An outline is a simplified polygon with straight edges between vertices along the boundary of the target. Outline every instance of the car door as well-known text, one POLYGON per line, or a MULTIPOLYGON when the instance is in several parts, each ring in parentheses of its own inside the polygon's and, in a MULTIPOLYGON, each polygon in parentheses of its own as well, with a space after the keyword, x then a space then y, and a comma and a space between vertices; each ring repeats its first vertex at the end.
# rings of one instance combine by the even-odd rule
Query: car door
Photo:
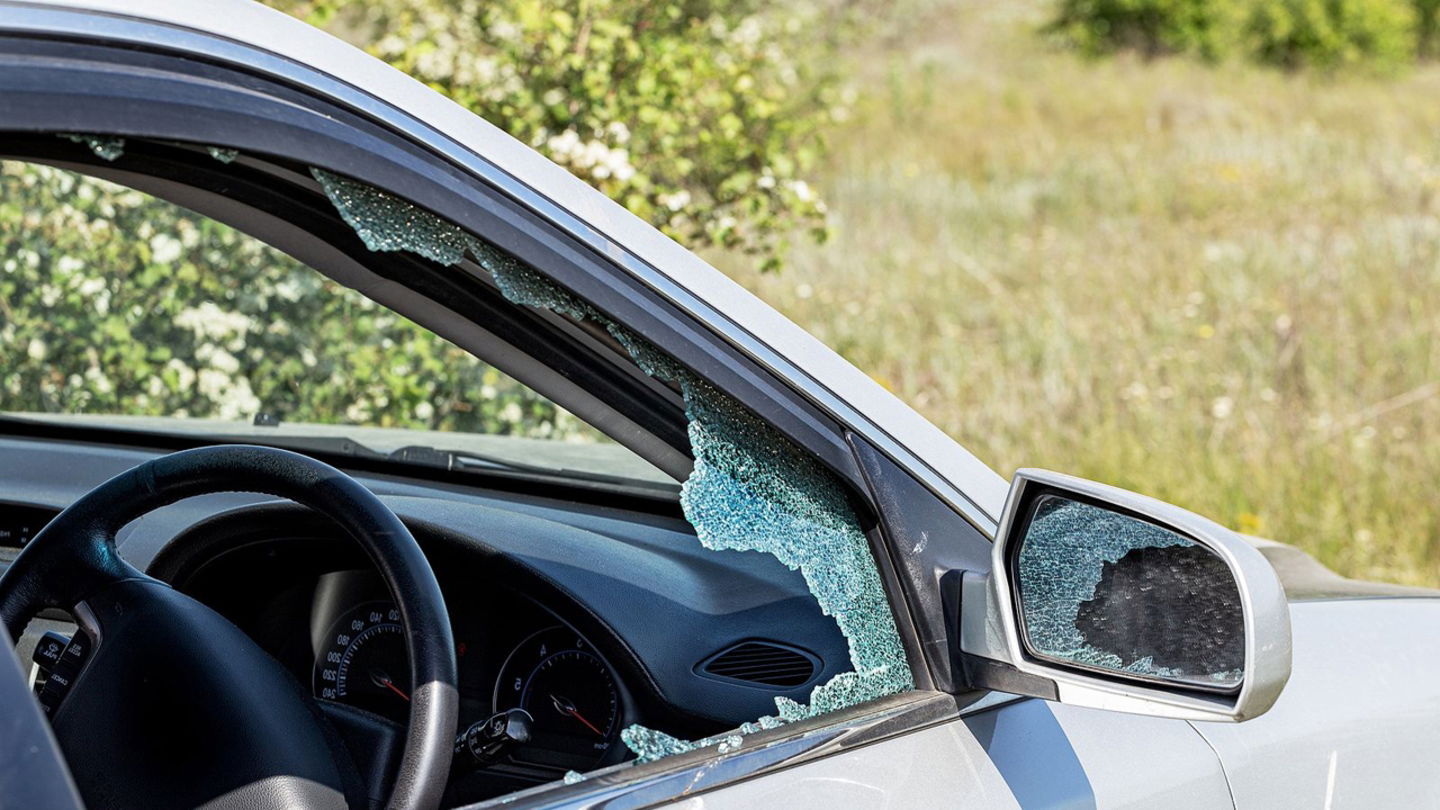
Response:
POLYGON ((14 150, 59 161, 54 132, 122 133, 133 138, 212 145, 266 158, 241 163, 242 183, 216 164, 213 184, 184 184, 164 172, 184 156, 172 151, 144 156, 153 162, 115 167, 70 150, 63 158, 230 221, 478 352, 672 472, 689 473, 683 403, 674 390, 660 390, 635 352, 640 370, 615 363, 612 343, 639 336, 744 408, 828 471, 863 508, 867 539, 916 688, 856 703, 749 737, 501 800, 514 806, 739 806, 759 801, 790 806, 1215 807, 1231 803, 1219 762, 1203 738, 1184 720, 1139 716, 1006 696, 1001 675, 969 672, 960 649, 961 572, 986 572, 1005 492, 1004 481, 824 347, 694 258, 538 156, 352 49, 246 3, 220 16, 183 3, 157 4, 142 15, 120 3, 93 0, 40 8, 5 3, 0 26, 13 36, 0 77, 14 150), (318 196, 304 166, 339 172, 417 204, 493 242, 580 300, 531 298, 531 313, 515 316, 513 302, 439 267, 407 266, 376 274, 353 237, 307 215, 318 196), (554 316, 565 308, 602 310, 611 329, 585 331, 554 316), (175 61, 201 53, 206 63, 175 61))
POLYGON ((676 807, 715 808, 780 807, 811 808, 855 807, 930 808, 1220 808, 1232 806, 1225 778, 1212 751, 1188 723, 1124 715, 1026 699, 971 711, 961 718, 846 751, 672 804, 676 807))

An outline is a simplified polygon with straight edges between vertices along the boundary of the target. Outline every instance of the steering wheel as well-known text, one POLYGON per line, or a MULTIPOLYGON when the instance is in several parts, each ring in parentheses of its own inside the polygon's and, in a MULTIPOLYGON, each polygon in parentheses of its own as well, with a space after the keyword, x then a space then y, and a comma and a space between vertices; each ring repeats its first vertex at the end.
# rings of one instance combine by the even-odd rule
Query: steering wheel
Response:
POLYGON ((60 607, 75 615, 91 648, 50 721, 83 797, 90 806, 112 808, 326 808, 347 806, 345 772, 353 773, 353 765, 307 689, 239 629, 205 605, 140 572, 118 556, 114 539, 120 527, 155 509, 190 496, 227 491, 255 492, 287 498, 329 516, 366 550, 398 607, 404 628, 413 684, 405 744, 387 806, 393 810, 433 810, 440 803, 453 751, 458 705, 456 656, 446 606, 429 563, 406 527, 375 495, 338 469, 293 452, 254 446, 218 446, 190 450, 154 459, 105 482, 68 507, 29 542, 0 579, 0 618, 15 639, 42 608, 60 607))

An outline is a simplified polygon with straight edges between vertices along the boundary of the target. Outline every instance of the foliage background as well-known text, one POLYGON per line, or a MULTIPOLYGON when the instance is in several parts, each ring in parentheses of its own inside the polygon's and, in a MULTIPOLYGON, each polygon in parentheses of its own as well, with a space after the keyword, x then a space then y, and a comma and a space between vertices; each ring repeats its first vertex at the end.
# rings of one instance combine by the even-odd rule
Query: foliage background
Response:
MULTIPOLYGON (((10 163, 0 171, 0 317, 0 409, 248 418, 260 410, 293 421, 369 424, 592 440, 604 438, 561 409, 455 347, 233 230, 135 192, 64 172, 10 163)), ((692 0, 676 5, 623 0, 450 2, 446 0, 276 0, 273 4, 355 41, 527 142, 688 245, 730 249, 770 271, 780 266, 792 235, 824 240, 824 205, 802 178, 821 152, 821 127, 842 113, 826 54, 845 33, 843 8, 798 4, 770 10, 757 0, 692 0)))
POLYGON ((261 410, 292 421, 356 423, 577 439, 597 435, 569 414, 456 347, 243 233, 138 192, 48 167, 5 162, 0 169, 0 381, 0 410, 186 416, 248 420, 261 410))
POLYGON ((858 103, 814 184, 829 204, 836 238, 822 247, 798 246, 786 273, 766 276, 723 254, 710 255, 724 269, 877 378, 1004 475, 1023 465, 1061 470, 1153 494, 1240 529, 1298 545, 1348 575, 1440 585, 1440 275, 1440 66, 1421 61, 1398 75, 1366 71, 1286 71, 1237 59, 1216 63, 1127 52, 1096 60, 1043 35, 1057 8, 1053 3, 939 0, 920 6, 902 32, 869 40, 850 54, 858 103))
POLYGON ((1357 69, 1379 73, 1396 71, 1419 56, 1434 55, 1437 7, 1435 0, 1060 0, 1046 30, 1090 56, 1132 49, 1152 58, 1168 54, 1193 54, 1212 62, 1237 58, 1288 69, 1311 68, 1324 70, 1357 69))
POLYGON ((758 259, 763 269, 778 269, 793 231, 825 238, 824 206, 805 179, 822 151, 821 129, 846 112, 836 92, 833 52, 857 21, 854 8, 820 0, 770 4, 757 0, 459 0, 272 0, 270 4, 327 28, 442 92, 574 172, 681 242, 694 247, 720 246, 758 259))
MULTIPOLYGON (((649 3, 382 3, 365 12, 332 3, 284 2, 284 8, 373 47, 562 162, 690 245, 855 362, 1003 473, 1025 464, 1056 468, 1157 495, 1244 530, 1300 545, 1346 574, 1414 583, 1440 584, 1440 511, 1434 508, 1440 460, 1440 113, 1432 0, 1281 0, 1263 27, 1249 3, 1190 0, 906 0, 900 7, 687 4, 697 15, 651 20, 649 3), (1057 23, 1068 10, 1163 7, 1181 12, 1149 35, 1093 39, 1057 23), (631 28, 599 31, 596 50, 577 46, 604 18, 631 28), (726 92, 747 76, 780 95, 726 92)), ((144 358, 106 354, 133 323, 106 325, 116 339, 47 346, 38 360, 11 325, 61 301, 54 330, 95 303, 97 281, 33 238, 100 229, 105 201, 79 204, 61 180, 6 171, 0 214, 29 218, 1 244, 5 405, 50 385, 64 396, 111 404, 90 375, 128 364, 165 373, 160 345, 180 345, 196 363, 206 341, 189 327, 150 337, 144 358), (61 192, 80 211, 43 218, 34 206, 61 192)), ((434 358, 436 375, 398 374, 379 395, 401 390, 377 417, 406 425, 444 368, 484 377, 486 368, 398 334, 404 323, 373 330, 357 317, 356 345, 434 358)), ((231 238, 179 215, 159 232, 181 240, 184 266, 213 267, 231 238)), ((270 312, 236 290, 205 288, 217 305, 257 319, 270 312)), ((153 237, 134 249, 104 248, 135 275, 157 262, 153 237)), ((261 251, 257 285, 285 284, 285 259, 261 251)), ((522 432, 558 419, 542 404, 497 428, 522 432)), ((110 384, 134 405, 150 393, 144 370, 110 384)), ((460 397, 470 409, 497 411, 506 398, 475 398, 474 378, 461 375, 460 397)), ((153 305, 106 286, 112 314, 153 305)), ((319 368, 374 376, 341 355, 319 368)), ((165 407, 217 410, 221 403, 166 400, 165 407)), ((277 358, 299 345, 266 333, 277 358)), ((256 399, 260 389, 268 369, 245 373, 256 399)), ((325 417, 342 421, 351 403, 333 402, 325 417)))

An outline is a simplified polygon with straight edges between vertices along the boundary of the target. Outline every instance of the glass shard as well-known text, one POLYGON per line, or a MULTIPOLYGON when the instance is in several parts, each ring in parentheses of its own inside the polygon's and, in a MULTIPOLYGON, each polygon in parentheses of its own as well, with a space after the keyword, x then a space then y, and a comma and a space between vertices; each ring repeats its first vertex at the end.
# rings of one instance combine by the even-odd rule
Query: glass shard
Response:
POLYGON ((689 742, 636 724, 622 731, 622 740, 643 762, 716 745, 726 754, 742 745, 742 736, 913 688, 913 677, 866 536, 842 485, 819 463, 749 411, 642 338, 532 268, 459 228, 392 195, 319 169, 311 169, 333 204, 371 250, 408 250, 448 265, 458 264, 467 250, 492 277, 505 298, 518 305, 548 310, 578 321, 589 321, 604 327, 647 374, 678 387, 685 403, 694 467, 682 488, 681 505, 700 542, 708 549, 765 552, 802 575, 824 614, 833 617, 848 642, 852 669, 813 689, 806 704, 777 697, 775 715, 762 717, 727 734, 689 742))
POLYGON ((83 134, 65 133, 58 136, 68 140, 88 146, 95 155, 107 161, 114 161, 123 155, 125 141, 123 137, 83 134))
POLYGON ((406 201, 362 183, 313 167, 311 172, 341 216, 356 232, 368 249, 379 252, 396 251, 410 251, 445 265, 458 264, 464 256, 468 239, 462 229, 406 201))
POLYGON ((1087 667, 1205 685, 1230 687, 1239 685, 1244 663, 1244 628, 1238 588, 1227 565, 1211 551, 1184 536, 1132 516, 1048 494, 1038 501, 1015 563, 1026 642, 1035 654, 1087 667))

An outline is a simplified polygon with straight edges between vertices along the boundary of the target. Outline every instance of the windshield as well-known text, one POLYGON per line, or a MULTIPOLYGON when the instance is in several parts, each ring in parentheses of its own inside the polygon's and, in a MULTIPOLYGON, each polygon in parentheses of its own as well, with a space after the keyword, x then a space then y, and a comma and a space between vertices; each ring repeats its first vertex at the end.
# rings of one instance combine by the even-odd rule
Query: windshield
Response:
POLYGON ((478 468, 615 480, 649 486, 674 487, 674 480, 547 399, 437 335, 233 228, 137 191, 48 166, 2 161, 0 176, 0 411, 12 418, 231 441, 240 440, 460 470, 478 468))

